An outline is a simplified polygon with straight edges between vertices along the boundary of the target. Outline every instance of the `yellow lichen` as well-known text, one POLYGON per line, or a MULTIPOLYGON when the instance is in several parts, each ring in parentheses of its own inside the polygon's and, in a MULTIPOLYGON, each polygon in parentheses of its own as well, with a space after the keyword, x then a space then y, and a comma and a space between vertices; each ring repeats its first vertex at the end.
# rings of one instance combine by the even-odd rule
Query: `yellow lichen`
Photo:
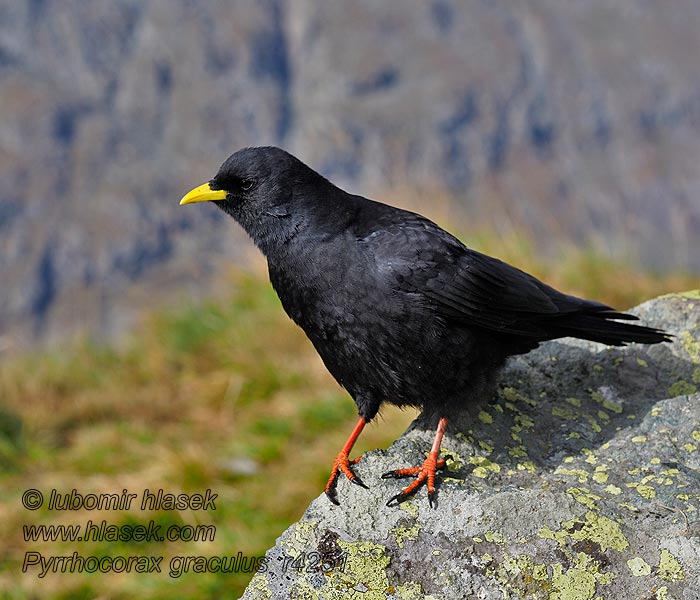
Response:
POLYGON ((591 509, 597 510, 598 508, 596 504, 596 501, 601 499, 601 497, 596 495, 589 492, 588 488, 572 488, 567 488, 566 492, 574 497, 575 500, 591 509))
POLYGON ((604 408, 617 414, 621 414, 623 412, 623 408, 621 404, 617 402, 607 399, 603 399, 602 403, 604 408))
POLYGON ((669 387, 669 396, 674 397, 685 395, 689 395, 695 393, 697 389, 695 385, 689 382, 682 380, 676 382, 669 387))
POLYGON ((470 457, 469 462, 477 466, 472 470, 472 473, 475 477, 486 478, 490 472, 498 473, 501 469, 500 465, 491 461, 485 457, 475 456, 477 457, 470 457))
POLYGON ((629 488, 634 488, 639 494, 646 498, 650 498, 655 497, 655 493, 654 489, 647 485, 640 482, 630 482, 625 485, 629 488))
POLYGON ((663 579, 669 581, 676 581, 684 579, 685 576, 680 562, 666 549, 662 549, 660 555, 658 567, 658 576, 663 579))
POLYGON ((516 423, 517 423, 526 429, 531 429, 534 425, 534 421, 528 416, 524 414, 519 414, 521 415, 516 415, 514 419, 516 423))
POLYGON ((700 364, 700 341, 693 336, 689 331, 685 331, 680 335, 680 340, 690 357, 692 362, 695 364, 700 364))
POLYGON ((343 596, 342 591, 361 583, 364 591, 362 597, 367 600, 384 600, 386 596, 385 592, 389 586, 386 568, 390 564, 390 559, 387 555, 385 546, 373 544, 369 542, 346 542, 340 539, 338 543, 342 550, 346 552, 347 558, 342 573, 336 571, 331 575, 329 589, 339 592, 338 598, 347 597, 347 593, 343 596))
POLYGON ((483 410, 481 410, 478 415, 479 420, 485 424, 489 424, 493 423, 493 417, 487 412, 483 410))
POLYGON ((627 565, 629 569, 633 576, 637 577, 648 576, 651 574, 651 567, 643 558, 639 557, 635 557, 627 560, 627 565))
POLYGON ((503 591, 512 590, 516 592, 518 597, 541 597, 542 592, 548 595, 552 588, 546 564, 536 564, 530 556, 526 555, 511 556, 505 553, 502 561, 499 565, 488 568, 487 573, 497 579, 503 587, 503 591))
POLYGON ((621 551, 625 550, 630 545, 619 525, 610 519, 592 511, 588 511, 585 517, 585 522, 578 519, 562 522, 562 530, 554 531, 547 527, 540 529, 538 533, 539 537, 556 541, 559 545, 565 545, 567 537, 577 541, 589 541, 597 543, 603 551, 610 549, 621 551))
POLYGON ((534 400, 525 396, 512 387, 506 387, 501 390, 501 396, 506 400, 511 402, 522 402, 534 407, 537 405, 537 402, 534 400))
POLYGON ((622 492, 621 488, 618 487, 612 484, 610 484, 606 486, 605 491, 610 494, 613 495, 620 495, 622 492))
POLYGON ((691 290, 682 292, 675 292, 663 295, 658 298, 679 298, 691 300, 696 299, 700 299, 700 289, 695 290, 691 290))
POLYGON ((476 477, 483 479, 487 478, 488 476, 488 471, 483 467, 479 466, 474 468, 471 474, 476 477))
POLYGON ((399 548, 403 548, 406 541, 415 541, 418 537, 420 529, 419 525, 417 523, 409 527, 396 527, 391 529, 391 532, 394 533, 396 541, 399 547, 399 548))
POLYGON ((505 538, 496 532, 491 531, 487 531, 484 535, 484 537, 488 542, 501 544, 505 542, 505 538))
POLYGON ((644 498, 649 499, 656 497, 656 493, 654 488, 648 485, 640 484, 636 487, 636 491, 644 498))
POLYGON ((569 420, 577 418, 577 413, 574 411, 567 408, 558 406, 554 406, 551 410, 552 417, 553 416, 569 420))
POLYGON ((598 423, 594 418, 588 415, 584 415, 584 417, 591 427, 592 430, 597 433, 600 433, 602 430, 601 426, 598 423))
POLYGON ((272 592, 269 586, 269 583, 265 576, 261 573, 256 573, 251 580, 247 589, 251 591, 253 596, 262 600, 270 600, 272 597, 272 592))
POLYGON ((288 555, 294 558, 299 557, 308 547, 311 541, 315 536, 315 525, 309 522, 299 521, 294 527, 292 538, 289 540, 281 541, 280 544, 288 555))
POLYGON ((478 443, 479 447, 489 454, 493 452, 494 451, 494 447, 484 441, 479 441, 478 443))
POLYGON ((598 543, 603 551, 609 548, 619 551, 622 551, 628 547, 629 543, 623 533, 619 525, 610 519, 591 511, 586 514, 586 521, 581 529, 570 534, 571 538, 577 540, 589 540, 598 543))
POLYGON ((516 447, 508 447, 508 453, 511 457, 516 458, 523 458, 527 456, 527 452, 524 446, 521 445, 516 447))
POLYGON ((536 468, 535 464, 531 461, 525 461, 521 463, 518 463, 517 468, 519 470, 523 470, 531 474, 533 474, 536 472, 536 468))
POLYGON ((464 463, 463 458, 457 453, 453 450, 447 450, 446 465, 447 471, 452 473, 460 471, 464 463))
POLYGON ((515 592, 514 597, 523 598, 546 598, 550 600, 602 600, 602 596, 595 596, 597 586, 610 584, 617 576, 613 573, 599 573, 600 563, 584 553, 580 552, 574 558, 574 563, 568 570, 560 563, 552 563, 549 567, 545 564, 538 564, 528 555, 511 556, 505 553, 501 564, 489 567, 487 574, 493 576, 502 584, 504 596, 509 591, 515 592))
POLYGON ((545 539, 549 539, 555 541, 560 545, 565 545, 568 535, 567 531, 561 530, 555 531, 546 526, 538 530, 538 536, 545 539))
MULTIPOLYGON (((438 600, 434 595, 424 595, 421 585, 419 583, 409 582, 395 588, 396 595, 402 600, 438 600)), ((364 595, 360 596, 364 599, 364 595)))
POLYGON ((562 475, 567 476, 576 477, 579 483, 585 483, 588 481, 589 473, 582 469, 567 469, 559 467, 554 471, 555 475, 562 475))
POLYGON ((437 600, 434 596, 424 595, 420 584, 410 581, 398 586, 391 585, 387 577, 386 569, 390 562, 385 546, 372 544, 371 542, 347 542, 339 539, 338 544, 347 556, 343 569, 330 572, 324 585, 320 588, 306 580, 300 579, 295 582, 290 590, 290 597, 312 600, 341 600, 345 598, 361 598, 365 600, 384 600, 389 596, 406 600, 437 600))
POLYGON ((549 598, 552 600, 593 600, 596 589, 596 582, 595 575, 588 571, 580 569, 570 569, 564 573, 562 564, 556 563, 553 566, 553 574, 552 579, 553 591, 549 598))
POLYGON ((608 474, 604 472, 595 472, 593 475, 593 479, 598 483, 602 484, 607 482, 608 478, 608 474))
POLYGON ((417 517, 419 510, 418 506, 412 500, 408 500, 399 504, 399 508, 410 515, 412 517, 417 517))

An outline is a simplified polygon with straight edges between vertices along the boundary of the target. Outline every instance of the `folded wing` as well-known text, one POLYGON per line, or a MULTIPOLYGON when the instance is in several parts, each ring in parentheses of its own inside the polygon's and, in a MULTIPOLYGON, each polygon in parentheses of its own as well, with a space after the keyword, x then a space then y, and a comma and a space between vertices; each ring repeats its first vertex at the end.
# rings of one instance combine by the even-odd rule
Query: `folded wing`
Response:
POLYGON ((439 316, 509 336, 528 338, 533 342, 569 336, 621 346, 627 342, 651 343, 670 339, 660 330, 619 322, 626 320, 638 320, 635 316, 618 312, 604 304, 563 294, 532 276, 499 260, 467 248, 452 236, 430 221, 415 215, 399 225, 386 225, 366 238, 366 243, 371 244, 379 270, 393 288, 419 296, 439 316))

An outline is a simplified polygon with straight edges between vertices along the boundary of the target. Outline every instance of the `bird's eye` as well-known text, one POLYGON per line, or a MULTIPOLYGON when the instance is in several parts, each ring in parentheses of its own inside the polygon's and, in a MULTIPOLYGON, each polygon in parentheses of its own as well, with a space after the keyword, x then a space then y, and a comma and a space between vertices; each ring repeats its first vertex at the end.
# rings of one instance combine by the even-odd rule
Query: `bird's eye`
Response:
POLYGON ((246 179, 242 180, 241 185, 242 190, 247 191, 253 188, 255 184, 254 180, 250 179, 246 179))

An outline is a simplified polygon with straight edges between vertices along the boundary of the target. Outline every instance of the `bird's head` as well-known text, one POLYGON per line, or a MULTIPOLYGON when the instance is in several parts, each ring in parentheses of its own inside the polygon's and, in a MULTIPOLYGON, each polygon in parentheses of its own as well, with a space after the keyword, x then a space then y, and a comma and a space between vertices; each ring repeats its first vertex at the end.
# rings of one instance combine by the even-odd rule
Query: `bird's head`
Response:
POLYGON ((254 147, 243 149, 233 154, 222 164, 217 173, 210 181, 193 189, 182 198, 180 205, 198 202, 211 201, 238 221, 264 252, 270 245, 284 240, 298 230, 304 211, 294 211, 295 197, 303 196, 307 186, 318 187, 328 183, 325 179, 286 151, 275 147, 254 147))

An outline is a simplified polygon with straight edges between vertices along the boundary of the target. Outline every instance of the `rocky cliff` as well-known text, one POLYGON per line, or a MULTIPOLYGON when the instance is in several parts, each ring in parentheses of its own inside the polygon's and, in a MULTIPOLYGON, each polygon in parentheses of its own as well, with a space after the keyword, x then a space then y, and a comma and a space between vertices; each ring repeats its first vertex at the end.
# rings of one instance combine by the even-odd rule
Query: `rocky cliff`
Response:
POLYGON ((693 0, 659 3, 631 0, 564 3, 546 0, 519 3, 445 0, 338 3, 315 0, 214 1, 118 0, 107 3, 30 0, 0 3, 0 330, 7 339, 47 338, 82 326, 100 334, 118 330, 129 310, 151 305, 187 285, 192 294, 206 287, 222 258, 240 259, 241 234, 212 210, 180 211, 176 203, 184 191, 210 177, 223 158, 243 145, 281 144, 342 185, 399 204, 408 193, 429 211, 434 194, 450 194, 472 221, 530 231, 539 237, 592 241, 607 252, 652 266, 700 269, 700 134, 700 5, 693 0))
POLYGON ((332 505, 323 495, 311 504, 301 519, 280 536, 242 597, 246 600, 299 598, 319 600, 350 598, 377 600, 456 598, 558 600, 692 600, 700 596, 700 297, 700 290, 650 301, 634 311, 644 320, 676 334, 674 343, 613 349, 587 342, 567 340, 549 342, 525 356, 513 359, 503 373, 498 396, 467 408, 461 422, 452 423, 443 442, 443 453, 452 455, 438 491, 438 509, 429 508, 425 490, 396 507, 384 503, 400 489, 402 482, 380 479, 380 473, 419 461, 430 446, 432 434, 420 419, 386 451, 367 452, 353 469, 369 487, 367 491, 342 480, 338 488, 341 506, 332 505))

